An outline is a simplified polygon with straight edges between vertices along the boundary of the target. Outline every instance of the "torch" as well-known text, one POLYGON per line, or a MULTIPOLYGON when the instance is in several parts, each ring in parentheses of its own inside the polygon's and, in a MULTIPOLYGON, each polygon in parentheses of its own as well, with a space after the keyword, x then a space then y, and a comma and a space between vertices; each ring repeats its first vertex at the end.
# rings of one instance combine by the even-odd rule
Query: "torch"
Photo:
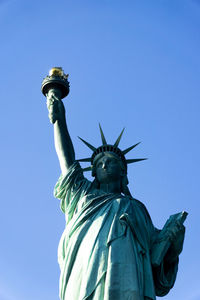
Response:
POLYGON ((42 87, 41 88, 42 92, 46 98, 46 96, 51 89, 53 93, 54 90, 58 90, 60 91, 61 99, 62 99, 68 95, 69 93, 69 89, 68 74, 65 74, 61 67, 54 67, 49 71, 49 75, 45 77, 42 83, 42 87))

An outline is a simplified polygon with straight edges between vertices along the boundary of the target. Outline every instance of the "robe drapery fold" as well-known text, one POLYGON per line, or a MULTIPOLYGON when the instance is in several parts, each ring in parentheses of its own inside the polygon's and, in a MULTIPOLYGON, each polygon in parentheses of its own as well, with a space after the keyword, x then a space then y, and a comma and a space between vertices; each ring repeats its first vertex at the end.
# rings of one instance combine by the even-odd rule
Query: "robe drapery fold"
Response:
POLYGON ((58 249, 58 259, 61 271, 60 280, 60 300, 136 300, 155 299, 157 295, 162 296, 168 293, 175 281, 178 262, 166 266, 165 258, 160 266, 156 268, 152 268, 150 255, 152 243, 154 242, 159 231, 153 225, 151 219, 144 205, 139 201, 128 196, 124 196, 120 194, 109 194, 100 190, 94 189, 92 183, 84 177, 80 165, 76 162, 71 166, 67 175, 60 177, 55 187, 54 193, 57 198, 61 200, 61 210, 65 213, 66 219, 66 227, 61 238, 58 249))

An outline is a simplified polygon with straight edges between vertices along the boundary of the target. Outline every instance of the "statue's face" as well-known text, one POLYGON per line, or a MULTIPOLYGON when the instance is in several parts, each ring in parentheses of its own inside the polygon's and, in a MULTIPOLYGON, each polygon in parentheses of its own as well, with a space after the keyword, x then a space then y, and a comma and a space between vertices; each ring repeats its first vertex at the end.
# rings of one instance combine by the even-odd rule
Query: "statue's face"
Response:
POLYGON ((119 181, 122 175, 122 169, 120 161, 114 156, 110 154, 106 154, 105 152, 105 155, 98 159, 97 163, 96 164, 96 177, 99 183, 110 183, 115 181, 119 181))

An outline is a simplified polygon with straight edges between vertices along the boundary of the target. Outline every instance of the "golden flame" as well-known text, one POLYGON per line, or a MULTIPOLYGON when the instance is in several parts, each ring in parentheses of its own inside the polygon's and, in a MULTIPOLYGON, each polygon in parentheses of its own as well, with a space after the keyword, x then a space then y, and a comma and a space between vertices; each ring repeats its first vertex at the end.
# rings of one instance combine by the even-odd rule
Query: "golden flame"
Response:
POLYGON ((49 72, 49 76, 64 76, 64 72, 61 67, 56 67, 52 68, 49 72))

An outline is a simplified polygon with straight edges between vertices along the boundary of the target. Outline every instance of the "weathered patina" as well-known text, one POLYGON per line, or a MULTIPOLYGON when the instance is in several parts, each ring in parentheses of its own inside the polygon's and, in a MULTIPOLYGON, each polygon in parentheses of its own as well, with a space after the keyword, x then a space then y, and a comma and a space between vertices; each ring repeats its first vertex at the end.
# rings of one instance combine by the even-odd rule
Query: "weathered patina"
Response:
POLYGON ((61 99, 69 93, 69 85, 66 77, 58 68, 54 68, 49 77, 43 81, 42 90, 46 97, 50 120, 54 125, 54 134, 56 151, 58 156, 62 173, 55 187, 55 195, 61 202, 61 208, 66 218, 66 227, 59 242, 58 257, 61 271, 60 280, 60 300, 154 300, 158 296, 165 296, 173 286, 176 278, 178 263, 178 257, 182 250, 185 230, 183 222, 187 214, 183 213, 172 216, 162 231, 155 228, 147 210, 141 202, 133 198, 128 188, 127 169, 127 164, 139 161, 144 159, 137 159, 127 160, 124 155, 138 145, 138 143, 122 151, 118 148, 122 133, 114 144, 107 144, 106 139, 100 126, 102 142, 101 147, 95 147, 81 139, 93 152, 90 158, 76 160, 74 148, 66 124, 65 109, 61 99), (91 170, 94 179, 93 183, 84 177, 79 161, 90 162, 91 166, 84 170, 91 170))

